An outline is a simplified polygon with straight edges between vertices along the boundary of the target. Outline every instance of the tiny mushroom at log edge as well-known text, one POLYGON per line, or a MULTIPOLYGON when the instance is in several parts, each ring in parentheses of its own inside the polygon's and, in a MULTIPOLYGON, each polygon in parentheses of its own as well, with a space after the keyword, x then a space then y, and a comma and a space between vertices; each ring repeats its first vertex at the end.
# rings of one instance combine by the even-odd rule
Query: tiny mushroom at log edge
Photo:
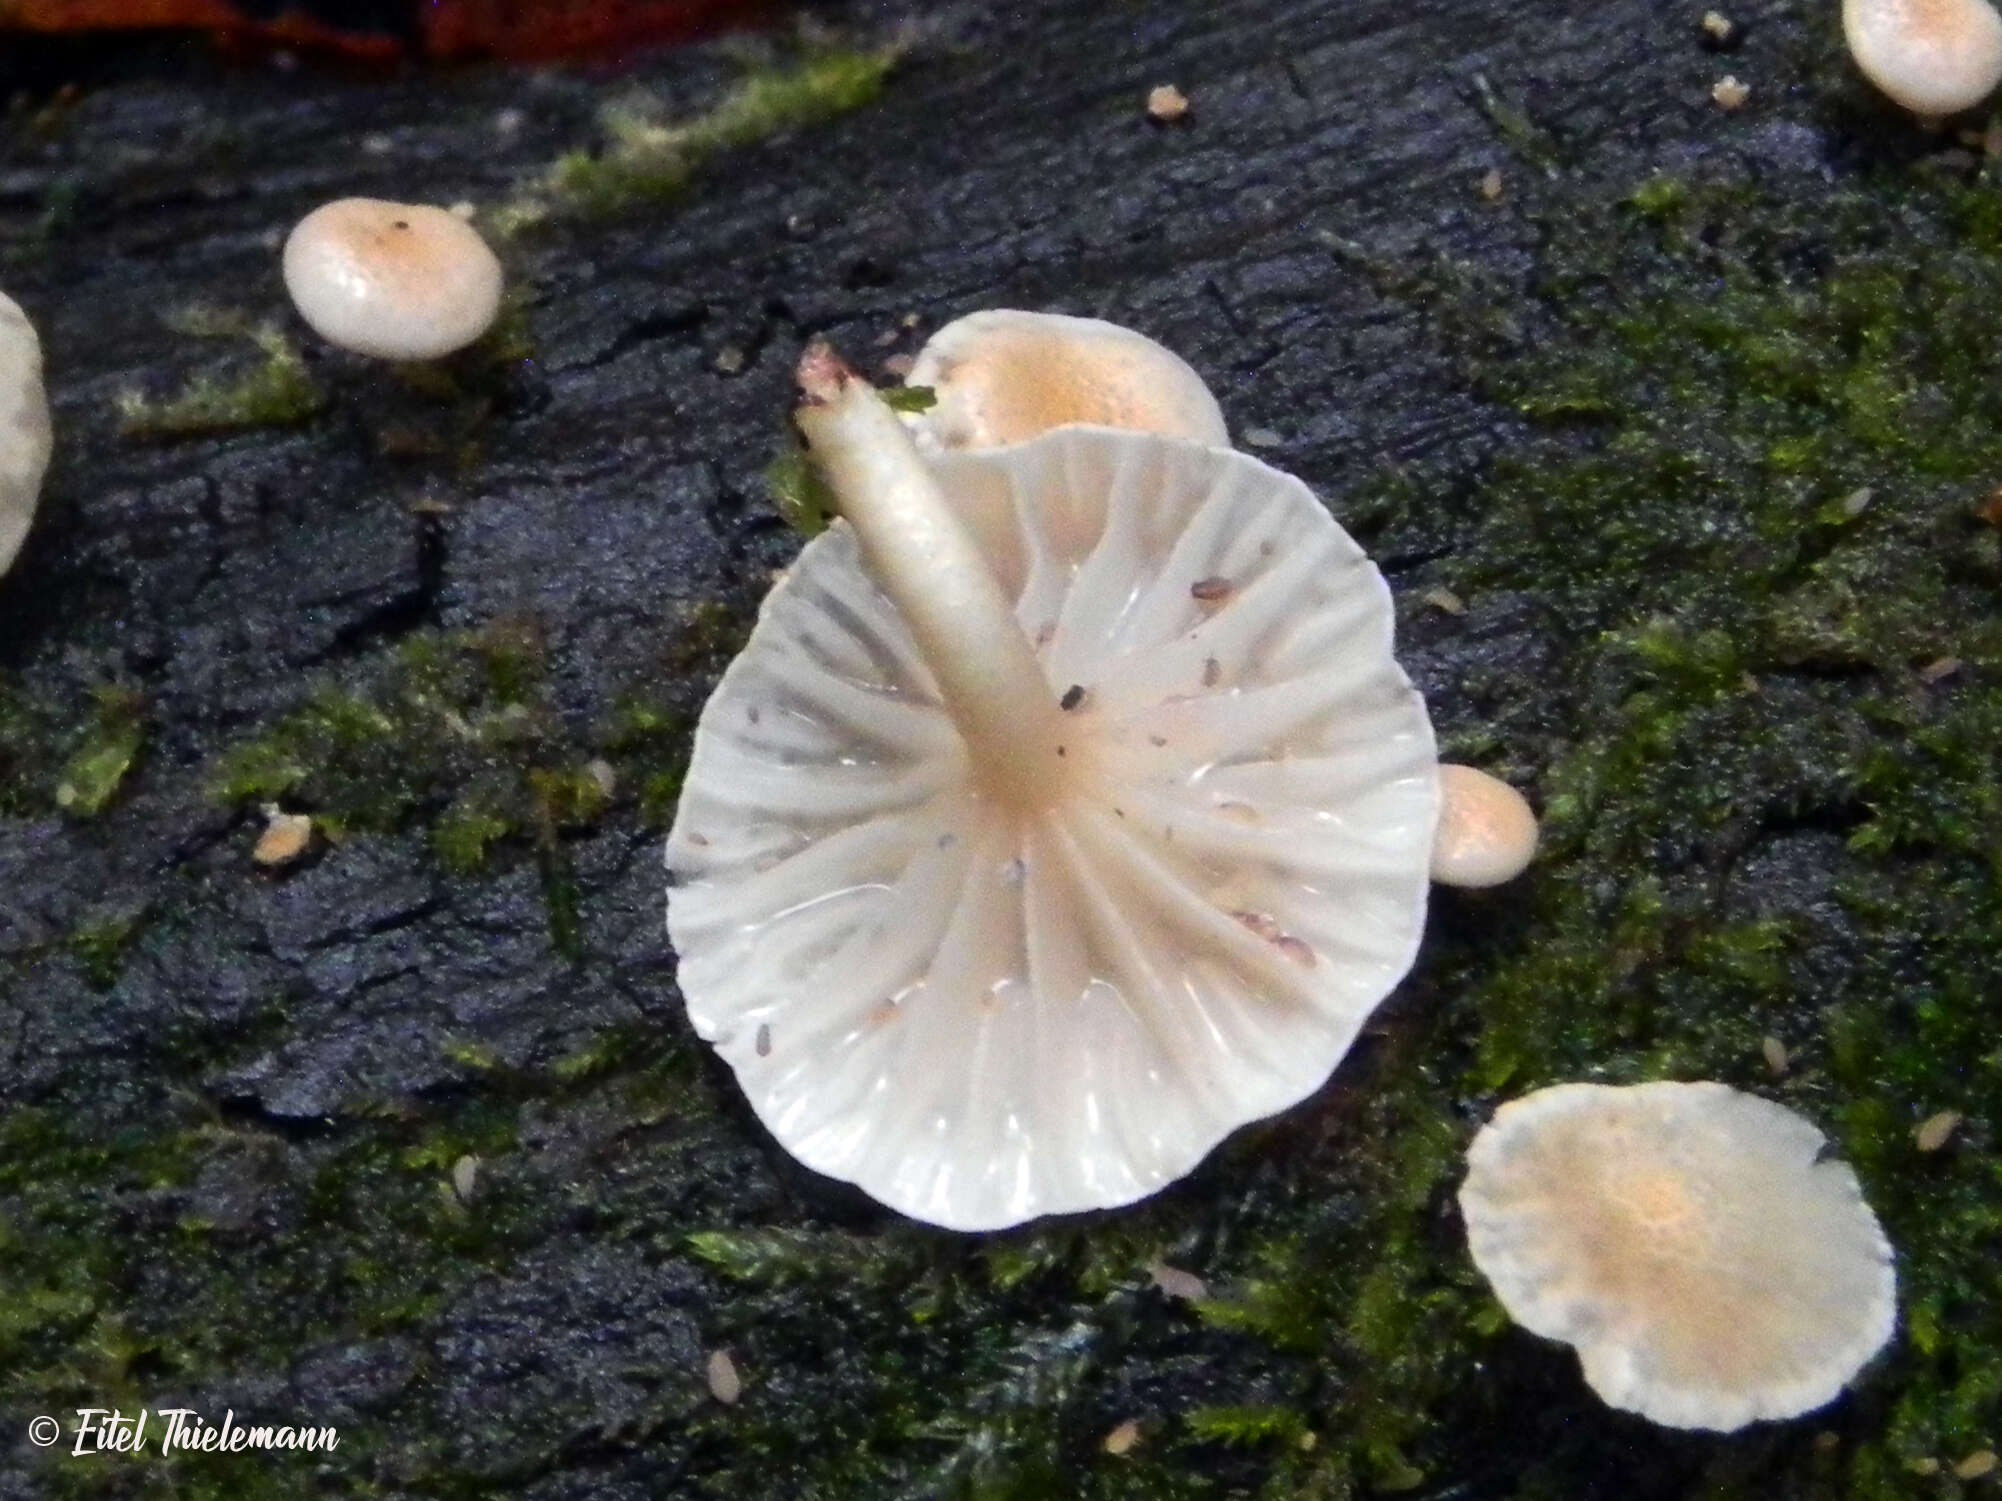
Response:
POLYGON ((44 384, 41 347, 33 326, 16 303, 0 293, 0 576, 6 573, 19 553, 35 514, 52 447, 52 428, 44 384))
POLYGON ((967 1231, 1134 1201, 1189 1171, 1230 1130, 1295 1103, 1321 1084, 1413 959, 1422 930, 1441 787, 1425 707, 1392 658, 1389 593, 1374 568, 1303 484, 1227 447, 1101 427, 1068 426, 1012 447, 924 456, 880 397, 822 346, 802 359, 800 426, 844 513, 768 595, 751 639, 705 707, 669 844, 669 929, 692 1022, 735 1069, 752 1107, 794 1156, 916 1218, 967 1231))

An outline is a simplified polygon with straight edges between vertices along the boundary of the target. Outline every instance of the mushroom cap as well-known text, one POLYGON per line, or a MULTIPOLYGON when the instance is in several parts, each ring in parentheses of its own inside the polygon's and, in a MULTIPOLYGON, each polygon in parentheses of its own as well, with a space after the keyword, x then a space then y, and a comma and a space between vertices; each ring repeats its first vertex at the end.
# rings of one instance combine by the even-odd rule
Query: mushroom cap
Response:
POLYGON ((1184 1174, 1235 1127, 1292 1105, 1321 1084, 1413 960, 1423 926, 1438 785, 1425 706, 1391 656, 1392 610, 1382 577, 1304 485, 1244 454, 1129 432, 1071 426, 1019 446, 940 458, 934 472, 987 559, 1059 703, 1070 774, 1060 798, 1026 813, 986 793, 902 618, 862 567, 856 533, 841 522, 812 542, 764 603, 757 626, 703 712, 669 845, 668 923, 692 1024, 732 1066, 754 1110, 794 1156, 916 1218, 966 1231, 1134 1201, 1184 1174))
POLYGON ((1483 888, 1503 884, 1526 870, 1537 849, 1539 834, 1535 815, 1523 795, 1508 783, 1472 767, 1443 763, 1440 768, 1441 813, 1435 836, 1432 877, 1439 883, 1466 888, 1483 888))
POLYGON ((288 292, 304 320, 328 342, 357 353, 390 360, 438 359, 475 341, 492 325, 500 304, 503 272, 495 256, 472 225, 443 208, 350 197, 325 204, 303 218, 290 234, 283 249, 283 273, 288 292))
POLYGON ((1230 443, 1222 412, 1200 376, 1174 352, 1132 330, 1103 320, 994 308, 967 315, 937 330, 921 351, 907 377, 908 385, 933 389, 938 404, 907 419, 926 452, 993 447, 1023 441, 1065 424, 1093 424, 1187 438, 1222 448, 1230 443))
POLYGON ((1843 0, 1844 33, 1858 69, 1893 101, 1921 116, 1934 117, 1954 114, 1977 105, 2002 83, 2002 17, 1987 0, 1843 0))
POLYGON ((1547 1088, 1501 1107, 1470 1147, 1468 1175, 1459 1197, 1475 1262, 1515 1321, 1538 1334, 1576 1346, 1587 1382, 1606 1403, 1667 1426, 1730 1431, 1757 1420, 1790 1418, 1827 1404, 1888 1339, 1896 1321, 1892 1251, 1849 1166, 1819 1158, 1827 1140, 1809 1121, 1781 1106, 1717 1083, 1659 1083, 1625 1087, 1573 1084, 1547 1088))
POLYGON ((18 305, 0 293, 0 574, 5 574, 17 556, 32 522, 52 448, 52 429, 44 385, 41 347, 34 328, 18 305))

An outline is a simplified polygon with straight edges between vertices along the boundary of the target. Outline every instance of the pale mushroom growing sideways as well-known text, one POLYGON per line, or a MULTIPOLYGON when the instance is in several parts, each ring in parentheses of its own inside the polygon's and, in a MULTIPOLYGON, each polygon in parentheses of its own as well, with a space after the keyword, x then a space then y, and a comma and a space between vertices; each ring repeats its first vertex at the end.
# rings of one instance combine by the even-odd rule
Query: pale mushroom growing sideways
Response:
POLYGON ((800 426, 844 512, 766 598, 757 627, 704 710, 669 845, 669 929, 692 1022, 732 1066, 755 1111, 794 1156, 921 1220, 967 1231, 1133 1201, 1184 1174, 1232 1129, 1295 1103, 1321 1084, 1413 960, 1424 923, 1439 781, 1427 712, 1391 655, 1392 607, 1381 576, 1303 484, 1233 450, 1134 432, 1069 426, 1013 447, 925 460, 888 406, 823 348, 802 360, 800 426))
POLYGON ((1893 101, 1923 118, 1938 119, 1976 106, 2002 83, 2002 17, 1988 0, 1844 0, 1842 14, 1845 37, 1859 70, 1893 101))
POLYGON ((1827 1139, 1809 1121, 1781 1106, 1717 1083, 1663 1083, 1625 1087, 1573 1084, 1547 1088, 1502 1106, 1472 1142, 1460 1201, 1475 1262, 1513 1319, 1535 1333, 1576 1346, 1587 1382, 1606 1403, 1667 1426, 1728 1431, 1762 1419, 1788 1419, 1827 1404, 1888 1340, 1896 1321, 1893 1254, 1849 1166, 1822 1158, 1827 1139))
POLYGON ((0 574, 5 574, 17 556, 34 517, 52 448, 52 430, 44 383, 40 343, 32 325, 17 304, 0 293, 0 574))
POLYGON ((500 263, 472 225, 444 208, 350 197, 325 204, 302 219, 289 235, 281 255, 287 291, 304 320, 330 344, 379 359, 407 361, 436 359, 473 343, 493 324, 499 308, 503 281, 500 263))
POLYGON ((1089 424, 1158 433, 1224 447, 1230 442, 1221 409, 1197 372, 1171 350, 1131 329, 1097 319, 1006 309, 989 309, 963 316, 937 331, 918 354, 906 383, 933 391, 936 405, 906 418, 925 452, 987 448, 1022 441, 1064 424, 1089 424))

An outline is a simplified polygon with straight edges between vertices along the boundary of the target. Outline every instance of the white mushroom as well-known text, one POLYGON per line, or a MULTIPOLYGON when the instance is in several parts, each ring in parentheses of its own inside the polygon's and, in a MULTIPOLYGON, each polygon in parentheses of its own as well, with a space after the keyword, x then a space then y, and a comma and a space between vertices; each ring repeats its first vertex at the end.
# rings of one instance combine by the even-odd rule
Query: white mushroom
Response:
POLYGON ((473 226, 446 209, 354 197, 325 204, 306 216, 292 231, 282 251, 286 288, 304 320, 332 344, 364 355, 391 360, 424 360, 442 357, 477 340, 493 323, 501 301, 502 271, 498 261, 473 226))
POLYGON ((1440 884, 1471 888, 1489 887, 1509 881, 1526 869, 1537 849, 1538 829, 1534 813, 1520 792, 1505 782, 1466 765, 1440 765, 1441 814, 1435 837, 1431 877, 1440 884))
POLYGON ((2002 83, 2002 17, 1987 0, 1844 0, 1842 15, 1845 36, 1858 69, 1893 101, 1924 118, 1946 117, 1979 104, 2002 83))
MULTIPOLYGON (((907 383, 934 391, 936 405, 906 418, 924 452, 983 449, 1024 441, 1068 424, 1093 424, 1174 436, 1222 447, 1230 443, 1221 410, 1195 371, 1165 347, 1132 330, 1099 320, 1004 309, 969 314, 941 328, 919 354, 907 383)), ((1441 767, 1442 811, 1432 879, 1447 886, 1484 887, 1505 883, 1526 869, 1537 847, 1537 823, 1528 803, 1515 789, 1469 767, 1441 767)))
POLYGON ((1132 1201, 1183 1175, 1233 1128, 1292 1105, 1321 1084, 1413 959, 1423 925, 1438 788, 1425 707, 1391 657, 1392 608, 1380 575, 1304 485, 1241 453, 1149 435, 1073 426, 1012 448, 924 461, 882 399, 821 350, 803 361, 801 426, 845 513, 768 595, 755 632, 704 710, 669 846, 669 926, 692 1023, 734 1068, 753 1108, 792 1154, 921 1220, 969 1231, 1132 1201))
POLYGON ((0 293, 0 575, 12 566, 34 517, 52 446, 52 429, 44 385, 41 349, 34 329, 18 305, 0 293))
POLYGON ((1826 1138, 1811 1123, 1786 1108, 1715 1083, 1653 1083, 1624 1088, 1578 1084, 1547 1088, 1502 1107, 1473 1142, 1460 1199, 1474 1259, 1515 1321, 1538 1334, 1576 1346, 1587 1382, 1606 1403, 1668 1426, 1729 1431, 1758 1420, 1790 1418, 1829 1403, 1890 1336, 1896 1319, 1893 1254, 1849 1167, 1821 1157, 1826 1138))
POLYGON ((982 448, 1022 441, 1061 425, 1083 423, 1153 432, 1225 447, 1230 442, 1221 410, 1198 374, 1172 351, 1134 331, 1102 320, 997 308, 967 315, 938 330, 921 350, 907 377, 908 385, 932 389, 937 405, 908 418, 925 452, 982 448))

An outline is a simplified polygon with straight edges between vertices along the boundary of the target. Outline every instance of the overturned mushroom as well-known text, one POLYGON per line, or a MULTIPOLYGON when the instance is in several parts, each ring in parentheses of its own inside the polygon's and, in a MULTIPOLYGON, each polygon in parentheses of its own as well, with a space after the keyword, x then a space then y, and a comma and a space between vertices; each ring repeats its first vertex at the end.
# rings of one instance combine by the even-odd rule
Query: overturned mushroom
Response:
POLYGON ((0 575, 8 570, 21 548, 33 518, 53 445, 50 417, 44 386, 40 343, 27 317, 11 299, 0 293, 0 575))
POLYGON ((286 287, 305 322, 332 344, 371 357, 405 361, 436 359, 474 342, 492 325, 500 304, 503 270, 475 228, 446 209, 353 197, 326 204, 301 219, 285 243, 282 260, 286 287))
POLYGON ((1391 657, 1391 605, 1380 575, 1302 484, 1241 453, 1136 433, 1073 426, 1012 448, 924 461, 882 400, 822 349, 802 361, 802 425, 846 518, 812 543, 765 602, 756 631, 704 710, 669 847, 669 926, 694 1027, 725 1056, 767 1127, 798 1158, 920 1219, 964 1230, 1133 1201, 1185 1173, 1231 1129, 1291 1105, 1320 1085, 1413 958, 1423 925, 1438 786, 1424 705, 1391 657), (1204 601, 1193 586, 1228 579, 1228 594, 1204 601))
MULTIPOLYGON (((905 417, 923 451, 983 449, 1031 439, 1065 425, 1084 423, 1160 433, 1219 446, 1230 443, 1221 410, 1195 371, 1165 347, 1132 330, 1099 320, 999 308, 970 314, 945 326, 926 344, 909 376, 910 385, 931 388, 937 400, 931 408, 905 417)), ((1474 888, 1503 884, 1526 870, 1537 848, 1538 826, 1527 800, 1508 784, 1468 766, 1440 766, 1441 809, 1431 878, 1441 885, 1474 888)), ((1217 575, 1193 581, 1190 595, 1204 604, 1220 604, 1234 589, 1231 579, 1217 575)))
POLYGON ((1171 350, 1132 330, 1102 320, 997 308, 969 314, 941 328, 924 346, 907 377, 908 385, 932 389, 937 404, 907 419, 926 452, 985 448, 1022 441, 1065 424, 1091 424, 1153 432, 1226 447, 1229 440, 1221 409, 1197 373, 1171 350))
POLYGON ((1732 1431, 1756 1420, 1790 1418, 1829 1403, 1889 1337, 1896 1318, 1892 1252, 1849 1167, 1820 1157, 1827 1140, 1808 1120, 1778 1105, 1715 1083, 1653 1083, 1623 1088, 1578 1084, 1548 1088, 1501 1107, 1471 1146, 1460 1200, 1474 1260, 1514 1319, 1532 1332, 1576 1346, 1587 1382, 1606 1403, 1668 1426, 1732 1431))

